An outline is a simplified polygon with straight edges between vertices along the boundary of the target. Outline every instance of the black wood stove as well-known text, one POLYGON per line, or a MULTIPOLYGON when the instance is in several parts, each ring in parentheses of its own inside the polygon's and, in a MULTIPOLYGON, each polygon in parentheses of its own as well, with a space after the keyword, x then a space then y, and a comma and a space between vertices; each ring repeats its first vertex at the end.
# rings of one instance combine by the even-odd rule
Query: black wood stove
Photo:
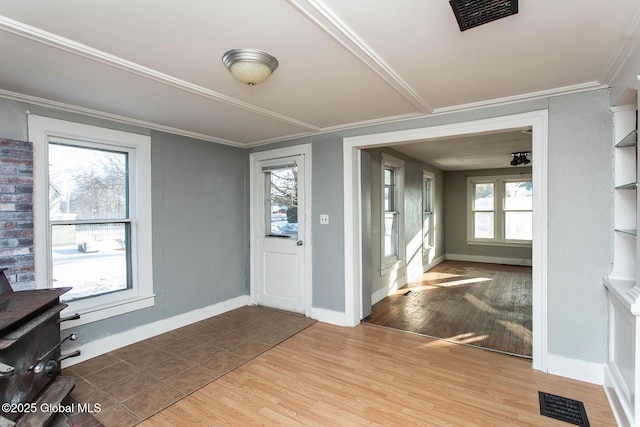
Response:
POLYGON ((78 335, 72 334, 61 340, 59 322, 79 318, 78 314, 67 318, 60 318, 60 312, 68 306, 60 302, 60 296, 71 288, 64 288, 18 291, 13 291, 3 271, 0 272, 0 427, 20 427, 43 426, 57 413, 55 409, 69 393, 75 384, 74 378, 60 376, 61 361, 69 357, 80 356, 80 351, 61 356, 60 346, 67 340, 75 340, 78 335))

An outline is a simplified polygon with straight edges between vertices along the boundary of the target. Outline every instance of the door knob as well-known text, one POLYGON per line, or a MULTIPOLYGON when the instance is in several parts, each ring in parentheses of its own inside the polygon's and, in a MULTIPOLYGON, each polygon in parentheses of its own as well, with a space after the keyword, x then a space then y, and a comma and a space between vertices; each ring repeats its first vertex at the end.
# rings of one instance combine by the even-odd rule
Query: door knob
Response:
POLYGON ((303 245, 303 241, 302 240, 298 240, 296 243, 297 246, 301 246, 303 245))

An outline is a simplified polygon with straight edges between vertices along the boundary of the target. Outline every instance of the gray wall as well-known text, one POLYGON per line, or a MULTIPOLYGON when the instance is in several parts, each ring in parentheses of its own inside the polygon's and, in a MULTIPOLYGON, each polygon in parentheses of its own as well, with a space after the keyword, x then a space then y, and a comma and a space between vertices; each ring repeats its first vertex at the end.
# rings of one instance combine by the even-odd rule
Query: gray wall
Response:
POLYGON ((247 273, 248 250, 246 237, 247 205, 245 178, 245 150, 169 134, 141 129, 27 105, 22 103, 3 100, 0 104, 0 137, 24 140, 27 136, 26 109, 41 115, 151 134, 153 242, 147 242, 153 246, 153 269, 155 306, 73 329, 79 334, 78 345, 155 321, 170 317, 248 294, 247 273))
MULTIPOLYGON (((254 150, 311 142, 313 154, 312 196, 313 272, 313 307, 344 311, 345 297, 342 199, 343 201, 342 137, 448 124, 547 109, 549 113, 548 211, 549 217, 548 256, 548 342, 550 354, 604 364, 607 356, 607 299, 601 280, 611 267, 613 247, 612 172, 611 149, 612 120, 608 110, 608 90, 598 90, 574 94, 367 127, 287 141, 254 150), (331 214, 331 223, 319 229, 318 216, 321 212, 331 214)), ((247 154, 242 150, 153 132, 152 157, 154 181, 153 185, 154 247, 154 277, 158 295, 156 307, 84 327, 96 338, 228 298, 246 293, 247 235, 247 154), (192 228, 186 227, 185 208, 196 205, 199 211, 188 215, 192 228), (187 188, 189 184, 201 186, 187 194, 174 194, 187 188), (217 240, 237 233, 239 243, 217 240), (199 238, 187 228, 211 231, 199 238), (225 283, 212 275, 225 274, 225 283), (220 235, 220 227, 229 229, 228 234, 220 235), (237 215, 234 219, 224 216, 231 211, 237 215), (171 226, 183 232, 167 231, 171 226), (232 203, 229 209, 220 205, 232 203), (225 178, 217 185, 218 176, 225 178)), ((10 101, 0 103, 0 138, 26 139, 25 104, 10 101)))
MULTIPOLYGON (((318 167, 314 164, 313 206, 314 218, 325 209, 324 202, 334 207, 337 200, 342 200, 342 152, 341 141, 345 137, 459 123, 541 110, 549 111, 548 213, 548 336, 548 346, 550 354, 597 363, 605 363, 607 359, 607 297, 601 280, 610 270, 613 256, 612 133, 612 119, 609 109, 609 94, 607 89, 596 90, 499 106, 361 128, 293 140, 260 149, 311 142, 314 150, 322 150, 327 163, 318 167)), ((316 247, 314 238, 314 306, 340 310, 344 309, 344 278, 336 273, 334 280, 317 282, 318 269, 328 266, 340 273, 344 267, 342 244, 343 217, 336 217, 331 230, 324 231, 322 238, 327 244, 316 247), (316 264, 319 258, 324 260, 320 266, 316 264), (334 294, 335 300, 328 299, 334 294)))
POLYGON ((494 257, 498 258, 531 260, 532 254, 531 248, 509 247, 478 245, 467 245, 467 177, 472 176, 512 175, 522 173, 531 174, 531 167, 522 168, 520 167, 508 169, 494 169, 467 171, 453 171, 445 173, 446 239, 446 253, 465 256, 494 257))
POLYGON ((548 235, 548 319, 549 351, 566 357, 601 362, 607 361, 607 297, 602 284, 602 276, 611 269, 613 253, 613 228, 612 117, 608 110, 608 91, 600 90, 549 99, 549 133, 548 192, 549 218, 548 235))
POLYGON ((423 170, 433 173, 435 177, 434 198, 434 205, 436 221, 434 257, 444 256, 445 246, 444 176, 443 172, 436 168, 400 153, 390 148, 366 149, 368 162, 367 167, 368 175, 362 174, 363 187, 369 188, 369 194, 364 196, 370 201, 368 214, 363 217, 363 239, 369 241, 368 256, 363 256, 363 276, 369 279, 363 283, 372 293, 405 285, 400 279, 412 280, 405 272, 406 267, 393 274, 389 273, 381 275, 382 204, 382 179, 381 175, 382 161, 382 152, 404 161, 404 206, 402 210, 404 218, 404 230, 405 258, 408 265, 422 269, 429 261, 427 256, 423 256, 423 252, 421 246, 416 250, 410 251, 410 241, 417 239, 422 242, 422 231, 423 213, 422 208, 423 170))
POLYGON ((344 265, 344 220, 343 215, 344 181, 342 171, 343 167, 342 138, 335 134, 313 136, 313 138, 300 138, 295 140, 255 147, 249 151, 255 152, 284 147, 312 143, 312 188, 311 192, 312 214, 311 224, 312 242, 312 307, 339 312, 345 312, 344 265), (328 225, 319 225, 319 214, 328 214, 331 219, 328 225))

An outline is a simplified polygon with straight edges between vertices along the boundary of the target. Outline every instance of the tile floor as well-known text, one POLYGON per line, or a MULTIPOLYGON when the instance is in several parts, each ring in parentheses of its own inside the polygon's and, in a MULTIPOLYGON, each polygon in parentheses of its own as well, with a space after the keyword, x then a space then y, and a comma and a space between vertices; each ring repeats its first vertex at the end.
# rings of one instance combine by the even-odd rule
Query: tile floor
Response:
POLYGON ((101 410, 93 414, 76 414, 65 419, 56 419, 51 424, 56 427, 66 425, 82 427, 121 427, 132 426, 161 410, 312 324, 314 320, 302 316, 254 306, 246 306, 122 348, 64 369, 62 375, 73 376, 77 382, 69 398, 83 404, 100 404, 101 410))

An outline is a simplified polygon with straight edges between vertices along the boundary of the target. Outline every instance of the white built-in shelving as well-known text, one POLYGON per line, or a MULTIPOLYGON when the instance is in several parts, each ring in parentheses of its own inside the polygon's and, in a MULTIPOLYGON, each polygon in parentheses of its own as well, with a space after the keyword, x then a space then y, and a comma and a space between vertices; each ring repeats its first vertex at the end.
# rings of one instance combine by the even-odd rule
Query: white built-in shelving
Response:
POLYGON ((609 302, 609 348, 604 383, 605 389, 618 423, 623 426, 633 426, 640 425, 640 396, 636 391, 640 384, 640 353, 637 348, 640 338, 640 287, 638 287, 638 253, 638 244, 637 227, 639 223, 638 194, 637 106, 625 108, 618 108, 613 111, 614 129, 613 159, 614 163, 614 254, 612 271, 604 280, 609 302))

